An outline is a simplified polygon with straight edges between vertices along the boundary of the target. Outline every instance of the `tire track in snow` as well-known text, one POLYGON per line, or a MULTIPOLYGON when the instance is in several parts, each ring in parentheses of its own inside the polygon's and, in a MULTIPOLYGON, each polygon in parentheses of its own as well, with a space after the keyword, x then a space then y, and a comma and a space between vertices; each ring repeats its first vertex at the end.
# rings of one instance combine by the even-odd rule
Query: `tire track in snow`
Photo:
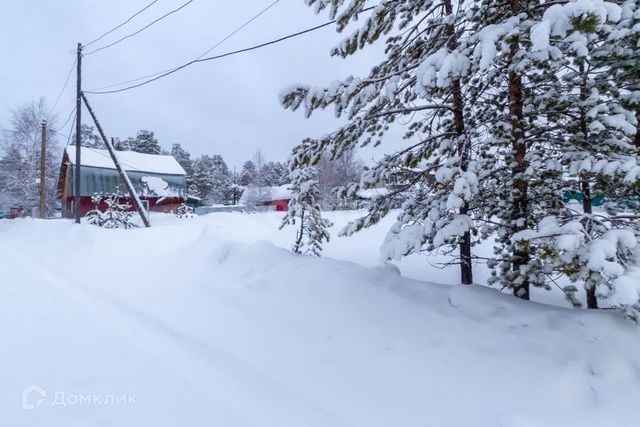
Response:
POLYGON ((3 256, 12 260, 12 264, 22 271, 30 271, 43 279, 43 285, 57 290, 89 316, 103 323, 107 327, 168 366, 216 404, 248 421, 248 425, 270 426, 297 425, 325 427, 346 427, 351 425, 339 416, 328 411, 274 379, 255 369, 220 348, 212 346, 170 326, 159 319, 151 316, 102 291, 76 283, 68 276, 43 267, 36 270, 14 254, 4 251, 3 256))

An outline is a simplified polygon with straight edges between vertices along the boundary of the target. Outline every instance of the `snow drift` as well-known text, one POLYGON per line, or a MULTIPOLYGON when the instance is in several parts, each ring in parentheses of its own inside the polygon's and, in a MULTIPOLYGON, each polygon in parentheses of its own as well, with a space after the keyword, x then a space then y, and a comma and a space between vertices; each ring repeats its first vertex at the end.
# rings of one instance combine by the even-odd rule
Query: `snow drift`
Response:
MULTIPOLYGON (((636 405, 640 398, 640 337, 636 326, 614 314, 571 310, 523 302, 486 288, 435 285, 402 277, 395 266, 364 267, 345 261, 296 256, 268 242, 248 243, 247 229, 224 220, 246 216, 210 214, 205 220, 168 221, 151 229, 107 230, 61 221, 0 221, 0 337, 0 421, 11 426, 151 425, 156 426, 426 426, 599 426, 628 425, 637 418, 636 405), (54 403, 58 392, 73 396, 135 395, 134 405, 54 403), (20 393, 33 383, 48 392, 41 407, 31 410, 22 409, 20 393)), ((271 215, 251 215, 252 221, 270 221, 271 215)), ((363 251, 378 245, 361 237, 363 251)))

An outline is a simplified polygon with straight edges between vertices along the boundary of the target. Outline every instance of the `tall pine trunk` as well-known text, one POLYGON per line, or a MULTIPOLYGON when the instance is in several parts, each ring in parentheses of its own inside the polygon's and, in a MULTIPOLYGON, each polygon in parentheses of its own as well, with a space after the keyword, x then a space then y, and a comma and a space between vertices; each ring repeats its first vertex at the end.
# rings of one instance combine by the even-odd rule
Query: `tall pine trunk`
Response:
MULTIPOLYGON (((527 148, 525 140, 523 106, 522 79, 520 75, 515 69, 514 61, 519 49, 519 40, 515 37, 510 43, 510 63, 511 69, 508 75, 508 93, 513 159, 514 164, 512 168, 513 190, 511 225, 511 235, 526 229, 528 225, 528 181, 525 176, 527 166, 526 157, 527 148)), ((520 247, 516 247, 513 252, 512 269, 517 275, 522 267, 528 264, 530 257, 528 249, 520 247)), ((514 295, 525 300, 530 300, 530 287, 529 280, 525 277, 513 286, 514 295)), ((511 11, 514 16, 521 12, 521 8, 517 0, 510 0, 511 11)))
POLYGON ((636 112, 636 127, 635 142, 635 146, 637 150, 638 154, 640 154, 640 107, 637 107, 636 112))
MULTIPOLYGON (((583 172, 580 176, 580 186, 583 197, 582 204, 584 214, 593 214, 590 177, 588 172, 583 172)), ((589 135, 585 107, 581 104, 579 113, 580 115, 580 130, 583 136, 585 147, 589 146, 589 135)), ((587 101, 588 95, 587 80, 588 78, 584 63, 580 63, 580 71, 583 77, 581 82, 580 93, 580 98, 583 103, 587 101)), ((598 304, 595 283, 592 286, 586 289, 587 307, 590 309, 598 309, 598 304)), ((583 224, 587 233, 591 232, 589 223, 586 219, 583 224)))
MULTIPOLYGON (((460 169, 466 172, 468 168, 471 148, 464 137, 465 128, 464 121, 464 105, 460 80, 456 79, 452 83, 451 87, 453 104, 454 124, 455 132, 458 138, 460 162, 460 169)), ((460 262, 461 284, 469 285, 473 283, 473 277, 471 247, 471 235, 470 231, 466 231, 461 237, 459 242, 460 262)), ((449 38, 448 48, 451 52, 458 48, 454 25, 451 23, 446 26, 446 32, 449 38)), ((451 0, 443 0, 446 15, 450 16, 452 13, 452 4, 451 0)), ((460 215, 467 215, 469 211, 469 205, 466 201, 459 211, 460 215)))

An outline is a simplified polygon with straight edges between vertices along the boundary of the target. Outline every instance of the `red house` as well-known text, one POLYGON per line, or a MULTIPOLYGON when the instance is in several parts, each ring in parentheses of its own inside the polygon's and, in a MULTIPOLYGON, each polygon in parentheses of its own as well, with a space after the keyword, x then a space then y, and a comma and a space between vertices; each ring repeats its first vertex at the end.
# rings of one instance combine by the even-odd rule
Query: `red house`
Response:
MULTIPOLYGON (((117 156, 147 211, 174 212, 186 198, 186 172, 172 156, 146 154, 129 151, 118 151, 117 156)), ((82 147, 81 154, 80 214, 83 216, 95 207, 91 197, 96 194, 106 196, 117 194, 122 195, 120 202, 131 205, 131 210, 135 210, 133 202, 128 196, 127 190, 122 181, 107 150, 82 147)), ((58 184, 58 194, 61 201, 63 217, 73 218, 75 210, 75 146, 69 146, 64 151, 58 184)), ((106 208, 103 201, 99 207, 101 210, 106 208)))
POLYGON ((289 184, 281 186, 273 187, 248 187, 244 192, 240 200, 240 204, 246 206, 260 206, 268 210, 272 210, 284 212, 288 211, 288 204, 292 197, 292 193, 289 187, 289 184))

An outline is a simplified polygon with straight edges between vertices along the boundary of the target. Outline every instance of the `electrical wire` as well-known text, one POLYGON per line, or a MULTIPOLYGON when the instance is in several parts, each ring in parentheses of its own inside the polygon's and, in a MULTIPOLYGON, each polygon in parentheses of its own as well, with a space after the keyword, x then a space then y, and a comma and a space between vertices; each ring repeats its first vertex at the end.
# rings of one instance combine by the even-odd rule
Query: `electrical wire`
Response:
POLYGON ((189 0, 177 8, 170 11, 166 13, 140 29, 117 40, 111 43, 101 47, 97 48, 86 53, 85 56, 87 56, 111 47, 116 45, 123 41, 132 37, 136 35, 150 27, 156 23, 179 11, 187 6, 195 0, 189 0))
POLYGON ((323 28, 335 23, 337 21, 333 20, 323 24, 276 39, 263 43, 249 47, 214 56, 196 59, 195 59, 175 68, 137 84, 114 90, 100 91, 86 91, 83 93, 92 94, 108 94, 121 92, 140 87, 165 77, 192 65, 196 63, 205 62, 218 59, 254 50, 282 42, 286 40, 300 36, 323 28))
POLYGON ((74 127, 76 127, 73 125, 75 125, 77 117, 74 116, 73 122, 71 127, 70 128, 66 143, 65 148, 69 146, 71 139, 74 127))
POLYGON ((250 24, 278 3, 280 2, 280 0, 276 0, 263 9, 257 14, 240 26, 228 35, 215 44, 210 48, 204 52, 198 57, 195 59, 200 59, 208 54, 217 47, 219 46, 227 40, 250 24))
POLYGON ((56 130, 52 129, 47 130, 51 132, 66 139, 66 141, 65 148, 69 146, 74 127, 75 122, 75 118, 74 116, 74 120, 71 127, 70 127, 68 135, 62 134, 60 131, 61 129, 56 130))
POLYGON ((76 65, 77 61, 77 57, 76 57, 68 73, 63 85, 62 89, 60 90, 58 95, 53 105, 48 114, 48 116, 51 116, 59 102, 70 80, 71 75, 76 65))
MULTIPOLYGON (((197 57, 194 59, 200 59, 225 42, 265 13, 282 0, 276 0, 238 27, 233 31, 197 57)), ((99 91, 112 88, 158 76, 160 75, 176 69, 178 66, 136 78, 118 83, 92 89, 85 93, 90 93, 93 91, 99 91)))
POLYGON ((112 33, 120 28, 125 25, 132 20, 137 16, 142 13, 150 7, 154 5, 158 0, 155 0, 131 16, 123 22, 105 33, 93 40, 83 45, 85 48, 99 41, 108 35, 112 33))
POLYGON ((62 126, 61 126, 56 130, 53 132, 58 132, 65 128, 67 124, 68 124, 72 117, 74 117, 76 110, 76 108, 75 105, 71 112, 62 126))

